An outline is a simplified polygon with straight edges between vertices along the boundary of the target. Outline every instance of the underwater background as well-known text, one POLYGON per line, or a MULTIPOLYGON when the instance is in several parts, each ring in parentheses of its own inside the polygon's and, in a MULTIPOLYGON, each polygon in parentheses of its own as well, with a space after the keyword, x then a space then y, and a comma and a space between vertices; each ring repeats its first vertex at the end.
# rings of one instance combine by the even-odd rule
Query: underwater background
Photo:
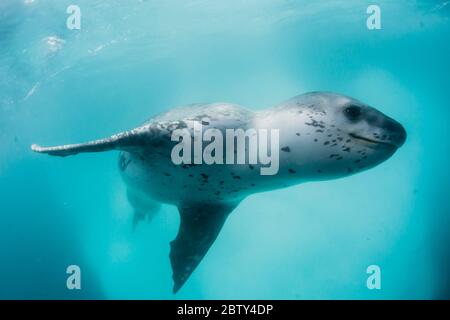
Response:
POLYGON ((450 1, 364 0, 321 1, 299 0, 158 1, 154 0, 0 0, 0 299, 405 299, 450 299, 450 142, 449 120, 450 116, 450 1), (176 207, 168 206, 149 224, 141 224, 132 233, 132 212, 118 171, 118 152, 84 154, 64 159, 31 153, 30 144, 55 145, 97 139, 138 125, 148 118, 171 107, 196 102, 228 101, 255 109, 268 107, 307 91, 334 91, 360 99, 402 123, 408 132, 407 142, 390 160, 368 171, 340 180, 306 184, 249 197, 232 213, 210 251, 178 294, 173 296, 168 244, 176 235, 179 219, 176 207), (72 264, 80 265, 82 290, 66 289, 66 267, 72 264), (380 5, 382 30, 368 30, 366 8, 371 4, 380 5), (381 290, 368 290, 366 268, 373 264, 381 266, 381 290), (73 3, 81 8, 81 30, 68 30, 66 8, 73 3))

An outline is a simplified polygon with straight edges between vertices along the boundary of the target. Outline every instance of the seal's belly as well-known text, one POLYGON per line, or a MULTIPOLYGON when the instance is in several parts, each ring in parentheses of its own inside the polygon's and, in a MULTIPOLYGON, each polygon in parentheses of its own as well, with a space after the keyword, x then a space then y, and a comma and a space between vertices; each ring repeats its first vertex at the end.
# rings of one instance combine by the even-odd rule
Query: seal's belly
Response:
POLYGON ((238 201, 250 194, 265 190, 264 177, 259 176, 259 171, 247 165, 175 165, 168 159, 156 156, 152 157, 144 157, 137 154, 122 151, 119 157, 119 167, 123 178, 130 190, 148 195, 152 199, 166 203, 177 204, 184 202, 197 202, 238 201))

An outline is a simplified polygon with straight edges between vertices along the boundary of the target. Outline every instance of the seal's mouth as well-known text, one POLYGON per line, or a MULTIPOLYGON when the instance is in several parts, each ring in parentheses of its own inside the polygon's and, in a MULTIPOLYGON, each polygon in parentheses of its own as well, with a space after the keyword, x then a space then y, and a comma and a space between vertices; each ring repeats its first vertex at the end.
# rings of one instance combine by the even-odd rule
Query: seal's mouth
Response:
POLYGON ((376 140, 361 136, 358 135, 353 133, 348 134, 353 138, 359 140, 359 141, 363 141, 370 144, 375 145, 383 145, 395 148, 398 148, 398 146, 393 143, 388 142, 384 141, 376 140))

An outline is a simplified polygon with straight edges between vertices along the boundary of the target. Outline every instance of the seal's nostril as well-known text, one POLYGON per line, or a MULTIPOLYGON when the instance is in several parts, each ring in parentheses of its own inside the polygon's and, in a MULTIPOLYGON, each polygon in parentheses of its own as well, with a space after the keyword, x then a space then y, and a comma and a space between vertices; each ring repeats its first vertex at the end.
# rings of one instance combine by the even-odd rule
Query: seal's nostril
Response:
POLYGON ((383 127, 389 135, 391 141, 398 147, 402 146, 404 143, 406 139, 407 135, 405 128, 398 122, 390 118, 384 122, 383 127))
POLYGON ((389 119, 385 121, 383 126, 384 128, 385 129, 393 133, 396 133, 398 131, 401 126, 399 123, 394 120, 389 118, 389 119))
POLYGON ((394 125, 390 128, 391 134, 393 141, 398 146, 396 147, 401 147, 404 143, 406 140, 407 134, 405 129, 400 123, 396 122, 395 121, 395 125, 394 125))

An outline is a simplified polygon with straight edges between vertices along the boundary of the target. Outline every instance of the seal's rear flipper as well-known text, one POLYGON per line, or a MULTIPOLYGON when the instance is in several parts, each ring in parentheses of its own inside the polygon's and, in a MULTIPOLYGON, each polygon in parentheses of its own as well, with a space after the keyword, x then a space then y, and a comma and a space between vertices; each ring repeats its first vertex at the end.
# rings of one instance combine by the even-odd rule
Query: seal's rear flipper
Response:
POLYGON ((180 289, 205 255, 210 247, 217 237, 227 217, 236 206, 235 204, 226 204, 220 203, 216 204, 200 203, 188 204, 179 206, 180 218, 180 227, 176 238, 171 244, 170 258, 172 267, 174 284, 173 291, 175 293, 180 289))
POLYGON ((151 143, 153 139, 158 137, 156 130, 151 130, 152 128, 143 126, 132 130, 119 133, 107 138, 92 141, 78 144, 73 144, 50 147, 44 147, 34 144, 31 147, 32 150, 39 153, 43 153, 55 156, 61 156, 63 157, 80 153, 93 152, 100 152, 114 150, 123 150, 128 151, 134 147, 139 147, 146 143, 151 143))
POLYGON ((161 205, 160 203, 152 200, 147 197, 146 196, 134 191, 133 189, 127 189, 127 197, 134 210, 133 222, 132 227, 133 233, 139 223, 139 222, 147 220, 149 223, 156 214, 160 211, 161 205))

